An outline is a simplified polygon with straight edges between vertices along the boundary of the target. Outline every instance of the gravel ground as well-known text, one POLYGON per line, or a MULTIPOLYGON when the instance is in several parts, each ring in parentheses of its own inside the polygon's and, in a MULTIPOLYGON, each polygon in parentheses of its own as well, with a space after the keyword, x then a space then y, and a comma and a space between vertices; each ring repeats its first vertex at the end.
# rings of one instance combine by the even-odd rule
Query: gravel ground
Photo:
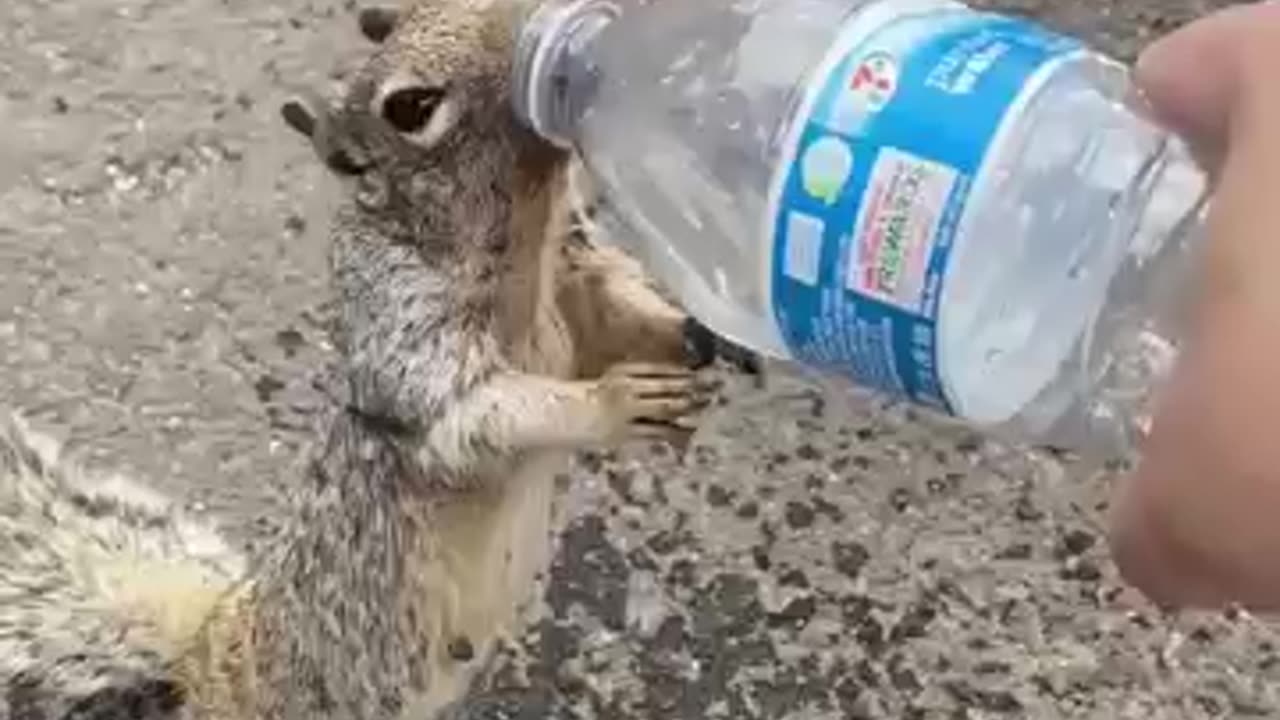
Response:
MULTIPOLYGON (((525 640, 537 658, 529 679, 558 689, 568 716, 587 718, 1239 718, 1280 716, 1280 636, 1248 616, 1163 617, 1122 590, 1106 557, 1099 525, 1109 480, 1050 458, 989 444, 954 430, 936 430, 871 401, 824 402, 811 389, 783 382, 763 390, 736 384, 684 463, 647 447, 581 458, 567 478, 563 528, 539 617, 525 640)), ((333 187, 311 155, 277 120, 276 107, 290 87, 323 83, 363 49, 352 27, 353 6, 332 0, 280 0, 276 2, 8 0, 0 11, 0 336, 0 395, 61 435, 94 464, 143 477, 219 518, 245 543, 261 542, 280 515, 280 492, 320 397, 312 377, 329 359, 324 233, 333 187)), ((1011 0, 999 6, 1037 15, 1128 60, 1147 39, 1207 10, 1211 3, 1182 0, 1011 0)))

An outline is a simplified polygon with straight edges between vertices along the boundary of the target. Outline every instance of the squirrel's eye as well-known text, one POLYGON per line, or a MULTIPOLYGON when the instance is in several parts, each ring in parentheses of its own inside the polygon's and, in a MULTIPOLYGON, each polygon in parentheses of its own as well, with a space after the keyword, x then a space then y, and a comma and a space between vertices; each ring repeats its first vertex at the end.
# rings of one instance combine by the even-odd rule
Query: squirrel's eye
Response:
POLYGON ((397 90, 386 97, 382 104, 381 116, 400 133, 411 134, 419 133, 426 128, 434 113, 446 96, 444 89, 435 87, 415 86, 397 90))

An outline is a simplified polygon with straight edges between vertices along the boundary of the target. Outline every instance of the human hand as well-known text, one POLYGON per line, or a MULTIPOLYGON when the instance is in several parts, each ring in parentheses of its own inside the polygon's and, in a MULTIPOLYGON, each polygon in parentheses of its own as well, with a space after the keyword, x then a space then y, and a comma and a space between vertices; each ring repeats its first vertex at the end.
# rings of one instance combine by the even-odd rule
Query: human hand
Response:
POLYGON ((1239 602, 1253 609, 1280 610, 1280 395, 1280 284, 1273 276, 1280 267, 1280 82, 1280 2, 1236 6, 1201 20, 1155 43, 1140 60, 1135 76, 1158 120, 1185 138, 1214 181, 1215 193, 1207 230, 1209 237, 1199 270, 1191 328, 1179 364, 1167 385, 1137 471, 1119 484, 1111 512, 1113 554, 1124 577, 1159 603, 1177 606, 1217 606, 1239 602))

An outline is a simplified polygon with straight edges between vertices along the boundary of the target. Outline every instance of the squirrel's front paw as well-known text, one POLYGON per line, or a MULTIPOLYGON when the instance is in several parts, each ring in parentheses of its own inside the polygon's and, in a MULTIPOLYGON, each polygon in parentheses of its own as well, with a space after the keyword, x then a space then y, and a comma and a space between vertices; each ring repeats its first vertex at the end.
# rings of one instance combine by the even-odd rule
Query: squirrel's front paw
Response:
POLYGON ((690 416, 707 407, 712 400, 715 386, 699 379, 688 367, 660 364, 625 363, 612 366, 598 382, 596 391, 604 417, 606 435, 610 442, 641 438, 663 440, 679 445, 684 444, 695 429, 688 421, 690 416))

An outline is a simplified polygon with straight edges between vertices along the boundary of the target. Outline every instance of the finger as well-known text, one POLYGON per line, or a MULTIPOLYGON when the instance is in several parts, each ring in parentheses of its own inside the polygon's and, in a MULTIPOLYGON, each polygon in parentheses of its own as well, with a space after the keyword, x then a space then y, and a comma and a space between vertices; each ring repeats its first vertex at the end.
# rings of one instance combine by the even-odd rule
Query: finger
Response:
POLYGON ((641 419, 667 421, 705 410, 711 403, 711 398, 689 394, 651 400, 643 402, 639 405, 637 414, 641 419))
POLYGON ((611 372, 631 378, 643 380, 656 379, 684 379, 694 377, 695 372, 689 368, 676 365, 653 363, 628 363, 615 366, 611 372))
POLYGON ((695 377, 687 377, 675 379, 646 379, 637 381, 633 386, 632 391, 636 398, 642 400, 664 399, 691 396, 709 399, 719 394, 723 387, 723 383, 719 380, 713 379, 699 379, 695 377))
POLYGON ((1233 110, 1239 106, 1245 44, 1252 36, 1265 31, 1265 25, 1280 23, 1280 4, 1270 2, 1230 7, 1194 22, 1154 43, 1142 53, 1135 68, 1134 79, 1156 121, 1185 139, 1202 165, 1215 171, 1222 159, 1233 110))
POLYGON ((697 383, 691 378, 665 379, 646 379, 636 381, 633 387, 634 396, 641 401, 675 399, 697 394, 697 383))

